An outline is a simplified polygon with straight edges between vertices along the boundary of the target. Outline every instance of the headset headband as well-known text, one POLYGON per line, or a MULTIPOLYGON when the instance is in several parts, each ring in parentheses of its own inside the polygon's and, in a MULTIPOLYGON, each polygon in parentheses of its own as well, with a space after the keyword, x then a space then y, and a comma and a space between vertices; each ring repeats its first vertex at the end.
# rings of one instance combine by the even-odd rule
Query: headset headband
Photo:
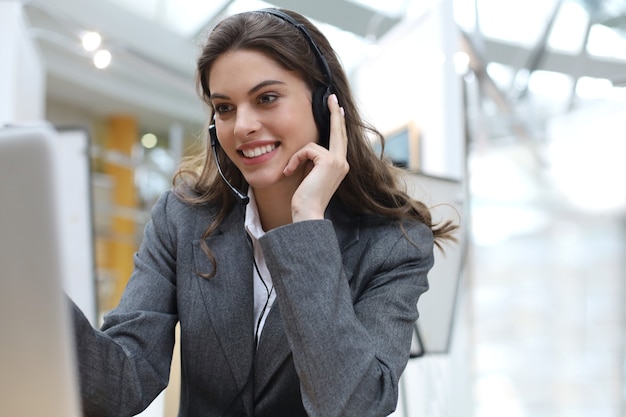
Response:
POLYGON ((266 13, 273 15, 289 23, 300 31, 305 37, 312 48, 316 56, 323 74, 326 86, 331 87, 333 83, 332 75, 327 61, 319 48, 306 28, 302 23, 297 22, 294 18, 278 9, 268 8, 257 10, 257 12, 266 13))

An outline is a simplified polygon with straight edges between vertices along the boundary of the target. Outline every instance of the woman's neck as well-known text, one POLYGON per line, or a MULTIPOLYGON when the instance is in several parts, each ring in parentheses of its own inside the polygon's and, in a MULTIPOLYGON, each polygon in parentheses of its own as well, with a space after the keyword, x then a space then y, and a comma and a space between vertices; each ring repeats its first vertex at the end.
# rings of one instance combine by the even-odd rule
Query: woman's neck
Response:
POLYGON ((260 218, 263 229, 266 232, 275 228, 288 224, 292 222, 291 201, 294 191, 278 188, 258 189, 254 189, 254 195, 260 218))

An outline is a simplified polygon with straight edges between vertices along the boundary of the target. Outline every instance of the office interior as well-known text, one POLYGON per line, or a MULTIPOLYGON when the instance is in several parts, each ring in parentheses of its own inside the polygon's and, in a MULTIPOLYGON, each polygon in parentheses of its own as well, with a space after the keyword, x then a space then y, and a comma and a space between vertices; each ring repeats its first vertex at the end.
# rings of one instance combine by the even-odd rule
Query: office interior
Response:
MULTIPOLYGON (((94 323, 118 301, 132 267, 132 258, 155 198, 169 186, 178 162, 204 135, 208 114, 194 88, 194 63, 198 43, 223 15, 266 7, 284 7, 301 12, 320 26, 341 57, 364 114, 389 140, 389 150, 418 184, 417 195, 435 196, 433 204, 448 203, 457 209, 442 215, 456 217, 462 225, 461 243, 437 259, 445 289, 436 282, 422 300, 430 314, 422 318, 419 354, 410 359, 399 389, 397 417, 551 417, 555 416, 626 417, 626 164, 626 4, 621 0, 323 0, 313 2, 233 0, 202 2, 162 0, 143 1, 103 0, 1 0, 0 11, 0 124, 50 123, 61 132, 78 132, 85 137, 88 191, 77 196, 89 212, 89 254, 94 270, 83 278, 91 281, 94 323), (432 331, 439 339, 438 347, 430 345, 432 331)), ((176 416, 176 365, 170 387, 141 415, 152 417, 176 416)))

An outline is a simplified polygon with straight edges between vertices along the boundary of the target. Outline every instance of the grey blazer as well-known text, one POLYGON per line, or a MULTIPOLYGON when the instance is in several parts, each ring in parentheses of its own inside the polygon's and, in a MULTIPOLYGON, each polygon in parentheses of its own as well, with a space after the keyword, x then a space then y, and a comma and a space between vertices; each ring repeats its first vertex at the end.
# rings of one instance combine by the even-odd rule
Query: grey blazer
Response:
POLYGON ((101 331, 94 329, 74 305, 74 314, 83 406, 86 417, 106 416, 123 417, 139 413, 167 386, 173 349, 175 325, 181 323, 181 380, 180 417, 241 416, 270 417, 386 416, 396 409, 399 377, 407 364, 418 297, 428 288, 427 273, 433 264, 433 234, 424 224, 405 223, 406 236, 396 222, 379 216, 353 215, 333 201, 324 220, 295 223, 269 231, 260 241, 278 296, 266 321, 256 352, 254 346, 253 321, 252 252, 243 226, 244 208, 236 206, 206 241, 217 261, 216 275, 208 280, 197 275, 212 271, 212 265, 199 243, 215 212, 209 207, 184 204, 171 192, 164 193, 155 205, 140 248, 134 258, 135 268, 118 307, 106 315, 101 331))

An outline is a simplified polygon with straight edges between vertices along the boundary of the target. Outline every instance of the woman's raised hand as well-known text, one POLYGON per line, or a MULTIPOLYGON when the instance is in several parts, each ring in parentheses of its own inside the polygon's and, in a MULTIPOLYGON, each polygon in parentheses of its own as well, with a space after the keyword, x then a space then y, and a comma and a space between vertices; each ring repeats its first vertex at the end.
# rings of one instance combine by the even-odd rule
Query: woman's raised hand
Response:
POLYGON ((293 222, 317 219, 323 219, 324 212, 329 203, 331 198, 348 172, 349 166, 346 158, 347 152, 347 139, 344 109, 339 106, 336 95, 332 94, 328 99, 328 105, 330 112, 330 127, 329 150, 316 143, 309 143, 293 155, 284 170, 284 174, 288 176, 294 173, 297 168, 303 163, 307 164, 307 174, 293 195, 291 205, 293 222))

